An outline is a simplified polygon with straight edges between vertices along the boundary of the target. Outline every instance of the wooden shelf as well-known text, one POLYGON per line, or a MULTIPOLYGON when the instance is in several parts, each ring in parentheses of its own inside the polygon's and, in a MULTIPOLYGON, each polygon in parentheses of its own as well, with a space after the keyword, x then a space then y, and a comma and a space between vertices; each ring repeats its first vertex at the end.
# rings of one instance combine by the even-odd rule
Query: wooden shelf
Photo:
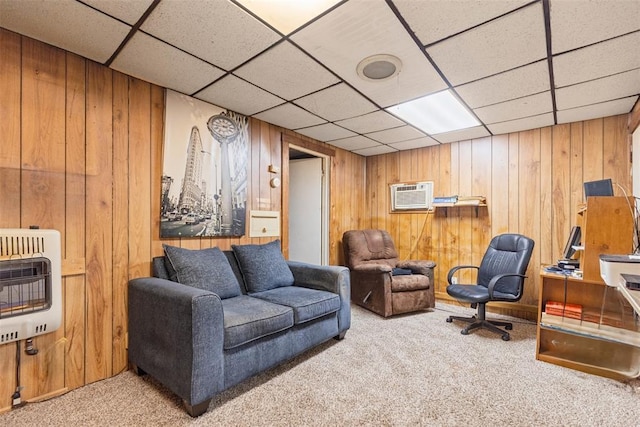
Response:
POLYGON ((483 208, 488 206, 486 203, 474 204, 456 203, 451 205, 447 205, 433 206, 434 209, 438 210, 442 209, 445 213, 445 216, 448 216, 447 210, 453 208, 474 208, 475 212, 475 216, 478 217, 479 212, 479 208, 483 208))

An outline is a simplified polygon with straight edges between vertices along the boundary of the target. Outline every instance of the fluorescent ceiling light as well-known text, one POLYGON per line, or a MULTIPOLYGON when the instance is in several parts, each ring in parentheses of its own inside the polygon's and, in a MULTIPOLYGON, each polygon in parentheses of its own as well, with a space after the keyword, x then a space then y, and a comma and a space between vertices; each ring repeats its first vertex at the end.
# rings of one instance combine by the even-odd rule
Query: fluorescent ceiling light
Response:
POLYGON ((238 0, 241 4, 282 33, 287 35, 316 16, 320 14, 336 4, 340 0, 238 0))
POLYGON ((480 125, 477 119, 447 90, 410 101, 387 108, 386 110, 426 133, 431 135, 463 129, 480 125))

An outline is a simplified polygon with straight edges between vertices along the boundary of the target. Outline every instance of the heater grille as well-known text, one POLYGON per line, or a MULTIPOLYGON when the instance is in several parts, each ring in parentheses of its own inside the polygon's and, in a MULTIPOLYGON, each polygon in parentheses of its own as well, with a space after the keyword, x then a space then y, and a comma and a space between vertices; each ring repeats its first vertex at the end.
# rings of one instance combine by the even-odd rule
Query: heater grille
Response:
POLYGON ((26 256, 30 256, 38 254, 43 254, 45 251, 45 241, 44 237, 40 236, 14 235, 0 235, 0 257, 26 256))

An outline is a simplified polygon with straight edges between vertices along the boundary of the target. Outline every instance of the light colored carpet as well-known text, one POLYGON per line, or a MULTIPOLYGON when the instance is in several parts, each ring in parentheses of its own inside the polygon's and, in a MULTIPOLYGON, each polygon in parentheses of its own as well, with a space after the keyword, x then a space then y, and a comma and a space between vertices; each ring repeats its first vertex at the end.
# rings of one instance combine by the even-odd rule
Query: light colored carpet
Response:
POLYGON ((515 323, 511 341, 505 342, 495 335, 483 330, 464 337, 459 332, 463 324, 444 322, 450 312, 472 314, 472 309, 438 303, 436 310, 384 319, 354 305, 352 312, 352 327, 342 342, 331 341, 279 367, 255 377, 217 396, 206 414, 194 420, 185 413, 178 398, 148 376, 138 377, 130 372, 81 388, 45 402, 31 403, 22 408, 0 415, 0 425, 23 426, 43 425, 62 426, 166 426, 199 425, 234 426, 502 426, 640 426, 640 384, 637 379, 625 383, 586 374, 535 360, 535 326, 527 323, 515 323))

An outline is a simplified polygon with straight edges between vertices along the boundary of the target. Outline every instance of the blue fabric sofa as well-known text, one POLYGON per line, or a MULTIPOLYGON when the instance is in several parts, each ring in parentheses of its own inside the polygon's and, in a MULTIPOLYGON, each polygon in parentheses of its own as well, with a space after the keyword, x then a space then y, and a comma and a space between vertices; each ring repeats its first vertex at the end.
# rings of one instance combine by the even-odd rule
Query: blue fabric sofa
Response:
POLYGON ((128 358, 138 374, 148 373, 182 399, 186 410, 193 418, 207 411, 212 397, 250 377, 282 363, 331 338, 343 339, 350 326, 350 280, 348 267, 320 266, 284 260, 277 240, 264 245, 235 245, 231 251, 222 251, 217 248, 194 250, 165 246, 165 256, 153 258, 153 276, 129 280, 128 291, 128 358))

